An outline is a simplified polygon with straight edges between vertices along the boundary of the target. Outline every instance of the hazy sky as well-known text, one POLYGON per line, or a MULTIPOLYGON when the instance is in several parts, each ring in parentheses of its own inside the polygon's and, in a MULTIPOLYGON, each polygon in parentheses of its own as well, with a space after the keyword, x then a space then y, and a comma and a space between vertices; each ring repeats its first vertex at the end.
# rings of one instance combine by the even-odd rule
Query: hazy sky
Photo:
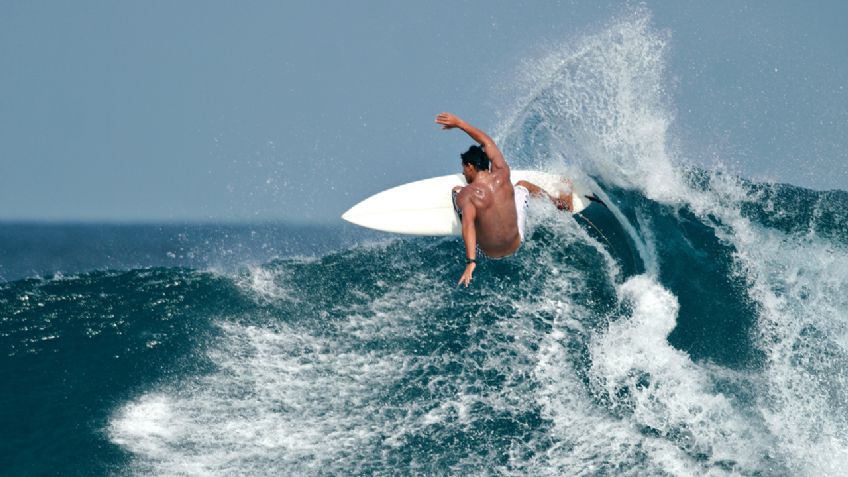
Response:
MULTIPOLYGON (((488 130, 497 126, 497 114, 511 103, 510 86, 526 59, 543 57, 550 48, 596 30, 629 7, 619 2, 398 2, 24 1, 4 0, 0 6, 0 220, 286 220, 304 222, 331 222, 356 201, 398 183, 458 171, 458 155, 470 142, 458 132, 442 132, 432 123, 436 113, 449 109, 488 130)), ((749 177, 774 179, 819 189, 848 188, 848 8, 844 2, 668 1, 645 1, 656 29, 670 32, 668 71, 676 138, 688 160, 705 163, 718 156, 749 177)))

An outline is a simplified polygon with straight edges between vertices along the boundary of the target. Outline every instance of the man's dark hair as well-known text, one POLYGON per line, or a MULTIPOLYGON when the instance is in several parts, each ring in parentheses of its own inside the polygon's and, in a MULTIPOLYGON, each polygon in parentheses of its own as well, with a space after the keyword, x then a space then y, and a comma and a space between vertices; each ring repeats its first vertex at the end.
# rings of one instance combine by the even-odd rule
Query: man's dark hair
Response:
POLYGON ((461 154, 462 165, 470 164, 474 166, 477 171, 489 171, 490 162, 488 157, 484 151, 483 147, 476 145, 472 145, 466 152, 461 154))

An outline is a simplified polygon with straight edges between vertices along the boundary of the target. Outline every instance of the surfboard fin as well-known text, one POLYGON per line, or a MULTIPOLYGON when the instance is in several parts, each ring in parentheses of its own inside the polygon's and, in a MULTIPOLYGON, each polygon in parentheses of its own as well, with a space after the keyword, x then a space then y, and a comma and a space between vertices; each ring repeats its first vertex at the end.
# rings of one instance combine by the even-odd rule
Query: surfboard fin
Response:
POLYGON ((587 194, 583 196, 592 202, 596 202, 602 205, 606 208, 608 208, 608 206, 600 199, 593 194, 587 194))

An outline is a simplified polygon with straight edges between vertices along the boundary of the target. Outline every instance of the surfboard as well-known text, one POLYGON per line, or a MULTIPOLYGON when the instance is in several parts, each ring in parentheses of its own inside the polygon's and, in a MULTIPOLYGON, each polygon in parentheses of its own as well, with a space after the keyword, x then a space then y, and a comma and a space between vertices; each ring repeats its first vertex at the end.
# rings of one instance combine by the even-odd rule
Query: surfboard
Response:
MULTIPOLYGON (((413 182, 397 186, 369 197, 354 206, 342 215, 342 219, 357 225, 377 230, 402 234, 436 236, 461 235, 461 224, 453 208, 451 191, 456 186, 463 186, 467 184, 462 174, 453 174, 413 182)), ((556 195, 569 187, 562 176, 539 171, 523 170, 513 170, 510 175, 513 183, 524 180, 537 184, 551 195, 556 195)), ((573 207, 572 213, 579 214, 592 203, 587 197, 592 193, 580 183, 571 183, 573 207)))

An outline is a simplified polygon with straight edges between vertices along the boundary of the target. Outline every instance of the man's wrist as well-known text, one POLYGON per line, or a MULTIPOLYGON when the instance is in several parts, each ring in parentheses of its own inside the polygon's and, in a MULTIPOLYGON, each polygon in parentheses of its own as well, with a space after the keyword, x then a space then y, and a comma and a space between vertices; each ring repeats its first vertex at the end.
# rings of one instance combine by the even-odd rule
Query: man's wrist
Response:
POLYGON ((469 265, 473 263, 474 264, 476 264, 476 259, 474 258, 466 258, 466 264, 469 265))

